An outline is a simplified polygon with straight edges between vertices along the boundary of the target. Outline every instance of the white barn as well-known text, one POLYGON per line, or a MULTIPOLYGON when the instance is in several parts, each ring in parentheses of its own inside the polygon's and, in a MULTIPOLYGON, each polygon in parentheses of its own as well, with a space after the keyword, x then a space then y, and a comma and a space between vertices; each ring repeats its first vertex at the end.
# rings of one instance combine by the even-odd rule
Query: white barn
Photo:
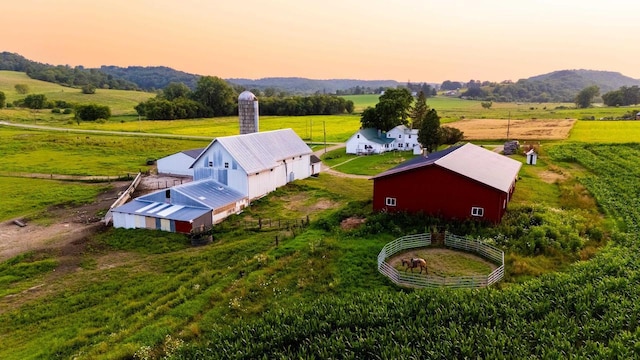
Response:
POLYGON ((193 177, 193 169, 189 168, 193 162, 204 149, 204 148, 187 150, 167 156, 157 160, 157 170, 159 174, 175 175, 180 176, 188 176, 193 177))
POLYGON ((306 178, 319 171, 320 163, 312 164, 311 158, 312 151, 292 129, 282 129, 273 131, 261 132, 216 138, 195 160, 192 165, 195 181, 206 179, 211 179, 231 188, 248 197, 250 201, 263 196, 272 191, 292 181, 306 178))

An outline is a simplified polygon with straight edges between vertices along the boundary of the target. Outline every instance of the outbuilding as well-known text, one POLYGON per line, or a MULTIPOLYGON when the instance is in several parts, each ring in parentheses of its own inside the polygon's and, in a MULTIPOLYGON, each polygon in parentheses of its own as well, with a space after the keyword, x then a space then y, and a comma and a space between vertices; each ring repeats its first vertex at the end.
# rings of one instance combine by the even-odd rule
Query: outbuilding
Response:
POLYGON ((423 156, 416 157, 401 164, 372 178, 374 182, 373 208, 377 211, 420 213, 460 220, 469 218, 498 223, 504 214, 514 191, 518 174, 522 164, 518 161, 472 144, 468 143, 423 156))
POLYGON ((193 169, 189 168, 193 162, 204 149, 203 147, 198 149, 186 150, 161 158, 157 160, 157 172, 161 174, 183 176, 188 176, 193 177, 193 169))

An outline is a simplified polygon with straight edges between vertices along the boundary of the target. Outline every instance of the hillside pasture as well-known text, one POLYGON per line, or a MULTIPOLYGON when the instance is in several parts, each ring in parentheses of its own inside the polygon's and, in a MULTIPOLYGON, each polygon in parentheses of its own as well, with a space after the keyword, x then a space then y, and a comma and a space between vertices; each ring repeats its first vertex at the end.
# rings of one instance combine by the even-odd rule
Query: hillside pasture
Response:
MULTIPOLYGON (((48 100, 52 101, 57 100, 81 104, 94 103, 109 106, 113 116, 126 115, 132 115, 136 114, 134 107, 139 103, 155 96, 155 94, 141 91, 114 90, 110 89, 96 89, 95 94, 83 94, 80 88, 67 87, 52 83, 29 78, 26 73, 9 71, 0 71, 0 91, 4 92, 7 98, 8 103, 21 99, 30 94, 44 94, 48 100), (29 94, 18 94, 15 90, 15 84, 26 84, 29 88, 29 94)), ((0 111, 0 118, 7 120, 12 120, 22 118, 20 112, 15 112, 11 109, 7 109, 0 111)), ((50 113, 50 110, 42 110, 39 112, 46 112, 50 113)), ((34 118, 32 116, 28 116, 26 120, 34 118)))
POLYGON ((464 134, 465 140, 502 140, 506 139, 527 140, 560 140, 568 138, 570 132, 576 121, 572 119, 554 120, 513 120, 491 119, 467 119, 446 124, 449 126, 461 130, 464 134))

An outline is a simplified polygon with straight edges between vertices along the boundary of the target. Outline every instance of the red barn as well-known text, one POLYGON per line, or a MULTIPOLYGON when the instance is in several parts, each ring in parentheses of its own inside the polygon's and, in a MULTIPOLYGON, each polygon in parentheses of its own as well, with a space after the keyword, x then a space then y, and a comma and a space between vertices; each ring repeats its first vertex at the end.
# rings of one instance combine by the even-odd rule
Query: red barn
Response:
POLYGON ((475 218, 496 223, 500 222, 513 193, 518 174, 522 164, 520 162, 472 144, 468 144, 451 147, 445 150, 414 158, 373 177, 374 185, 373 210, 394 212, 403 211, 414 213, 421 212, 450 219, 460 219, 475 218))

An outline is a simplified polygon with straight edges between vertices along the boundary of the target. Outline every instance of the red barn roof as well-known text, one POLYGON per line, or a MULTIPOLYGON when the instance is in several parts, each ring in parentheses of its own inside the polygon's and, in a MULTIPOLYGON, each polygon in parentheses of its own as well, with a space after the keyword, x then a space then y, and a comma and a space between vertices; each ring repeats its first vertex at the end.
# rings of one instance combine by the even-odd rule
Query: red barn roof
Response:
POLYGON ((501 191, 508 192, 522 165, 520 162, 473 144, 469 143, 463 145, 451 147, 441 151, 432 153, 425 157, 417 157, 373 177, 373 179, 382 178, 414 169, 432 165, 436 165, 474 180, 501 191))

